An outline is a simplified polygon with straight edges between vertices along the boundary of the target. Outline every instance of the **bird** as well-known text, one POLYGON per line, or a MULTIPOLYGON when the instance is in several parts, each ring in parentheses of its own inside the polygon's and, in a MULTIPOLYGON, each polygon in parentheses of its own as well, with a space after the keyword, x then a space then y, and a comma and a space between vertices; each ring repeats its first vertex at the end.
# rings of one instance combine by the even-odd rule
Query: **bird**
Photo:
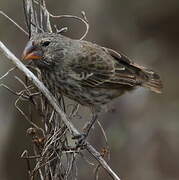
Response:
POLYGON ((135 63, 122 53, 117 52, 112 49, 104 47, 88 41, 82 40, 72 39, 61 34, 44 32, 34 34, 27 43, 22 54, 22 60, 31 60, 34 66, 40 69, 43 80, 48 89, 52 92, 58 92, 84 106, 90 107, 96 111, 100 111, 102 107, 110 102, 114 99, 122 95, 126 92, 130 92, 138 87, 145 87, 156 93, 161 93, 163 86, 159 75, 152 70, 139 65, 135 63))

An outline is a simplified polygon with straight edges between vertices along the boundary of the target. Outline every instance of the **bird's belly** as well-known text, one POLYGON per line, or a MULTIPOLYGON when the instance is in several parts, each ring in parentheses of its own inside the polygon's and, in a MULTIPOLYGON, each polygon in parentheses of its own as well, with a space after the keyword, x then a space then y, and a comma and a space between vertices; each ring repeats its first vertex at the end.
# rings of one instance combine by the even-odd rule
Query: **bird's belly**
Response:
POLYGON ((122 92, 118 89, 114 89, 96 88, 91 87, 83 86, 79 83, 69 78, 62 78, 58 76, 54 76, 54 74, 52 73, 51 74, 47 74, 46 73, 45 84, 48 88, 54 95, 59 93, 60 92, 69 98, 76 101, 81 104, 83 105, 90 106, 100 106, 106 104, 116 97, 121 95, 124 92, 122 92))
POLYGON ((110 90, 110 91, 106 89, 98 88, 81 87, 80 85, 69 84, 66 82, 62 82, 60 86, 58 87, 64 95, 71 99, 72 99, 83 105, 90 106, 100 106, 106 104, 116 97, 120 95, 121 93, 120 94, 119 90, 110 90))

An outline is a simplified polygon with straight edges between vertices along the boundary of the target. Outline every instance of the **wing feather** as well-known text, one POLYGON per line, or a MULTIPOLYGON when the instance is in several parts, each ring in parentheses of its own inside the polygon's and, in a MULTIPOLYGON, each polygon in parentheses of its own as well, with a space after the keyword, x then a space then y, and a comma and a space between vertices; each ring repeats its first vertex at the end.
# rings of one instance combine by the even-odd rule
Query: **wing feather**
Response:
POLYGON ((129 88, 139 85, 150 88, 152 91, 159 92, 161 91, 162 85, 160 78, 157 74, 150 70, 136 64, 132 61, 126 56, 115 51, 111 49, 106 48, 93 44, 89 44, 89 42, 83 41, 82 48, 83 53, 78 54, 78 60, 77 58, 78 64, 75 60, 71 65, 71 70, 73 71, 72 76, 74 79, 80 81, 81 85, 88 86, 94 88, 120 88, 124 85, 126 88, 126 84, 129 88), (83 56, 79 55, 83 54, 83 56))
MULTIPOLYGON (((130 60, 128 57, 113 50, 111 49, 105 48, 103 49, 111 55, 111 56, 115 58, 117 62, 117 67, 120 63, 121 66, 121 64, 125 66, 125 71, 118 71, 117 69, 115 77, 117 76, 120 78, 118 79, 124 78, 127 83, 128 81, 130 85, 135 86, 139 85, 145 87, 146 87, 155 92, 160 93, 161 93, 163 87, 162 82, 159 75, 153 71, 149 69, 139 65, 130 60)), ((117 82, 119 80, 117 79, 116 79, 117 82)))
POLYGON ((71 62, 71 68, 72 72, 71 74, 74 79, 80 81, 80 83, 86 86, 94 87, 98 87, 108 81, 115 75, 115 70, 114 63, 115 62, 111 61, 111 57, 104 52, 104 51, 100 46, 93 44, 94 49, 93 47, 91 50, 91 47, 88 42, 83 41, 83 49, 82 49, 84 53, 82 54, 83 53, 78 54, 78 59, 71 62))
POLYGON ((138 84, 139 84, 134 74, 127 65, 132 64, 132 61, 131 61, 127 58, 113 50, 112 49, 102 48, 101 47, 96 45, 96 48, 90 49, 89 48, 88 44, 85 44, 85 49, 84 53, 89 52, 81 57, 78 56, 78 62, 77 64, 75 60, 71 65, 71 68, 73 72, 72 77, 76 80, 80 81, 81 84, 85 86, 95 87, 116 88, 116 86, 126 85, 130 86, 134 86, 138 84))

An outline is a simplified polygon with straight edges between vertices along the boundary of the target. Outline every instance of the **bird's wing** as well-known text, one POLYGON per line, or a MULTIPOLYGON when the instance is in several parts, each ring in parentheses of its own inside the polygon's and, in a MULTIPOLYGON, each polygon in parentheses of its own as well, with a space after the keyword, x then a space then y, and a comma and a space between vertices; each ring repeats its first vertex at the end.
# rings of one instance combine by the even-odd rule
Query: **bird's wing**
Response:
MULTIPOLYGON (((71 61, 70 69, 72 70, 70 74, 70 76, 74 79, 78 81, 82 84, 86 86, 95 87, 99 87, 106 82, 110 81, 110 80, 114 75, 115 72, 114 63, 111 59, 111 57, 107 55, 106 54, 103 49, 99 48, 100 49, 94 49, 96 48, 92 49, 84 49, 84 53, 79 53, 79 54, 76 59, 73 59, 73 61, 71 61)), ((87 44, 85 48, 90 48, 87 44)))
POLYGON ((135 73, 137 67, 134 67, 133 63, 128 58, 123 55, 118 53, 115 51, 111 49, 100 47, 100 46, 83 41, 83 47, 78 55, 76 56, 77 58, 72 60, 71 63, 71 67, 72 73, 71 71, 70 76, 76 80, 80 81, 83 85, 87 85, 93 87, 116 88, 122 85, 134 86, 139 84, 138 80, 135 73))
POLYGON ((120 84, 125 84, 130 86, 134 86, 139 85, 142 83, 142 79, 143 79, 147 78, 144 73, 141 73, 142 69, 144 69, 145 68, 136 64, 132 61, 126 56, 121 53, 119 53, 111 49, 107 48, 103 48, 106 53, 110 55, 113 59, 114 57, 115 65, 115 76, 111 79, 111 83, 120 84))
POLYGON ((72 74, 71 72, 71 77, 83 84, 92 87, 115 88, 123 86, 132 87, 140 85, 141 86, 147 87, 156 92, 161 92, 162 84, 160 78, 156 73, 152 71, 131 61, 128 57, 111 49, 105 48, 93 44, 88 46, 89 41, 88 43, 84 44, 84 53, 79 53, 76 59, 73 59, 71 66, 72 74))
POLYGON ((119 53, 113 50, 114 49, 105 48, 103 47, 104 50, 108 53, 114 58, 119 62, 117 63, 120 63, 124 65, 128 65, 134 69, 137 70, 141 71, 142 70, 147 70, 146 68, 135 63, 125 55, 121 53, 119 53))
POLYGON ((130 60, 128 57, 113 50, 112 49, 104 48, 104 50, 112 56, 116 61, 115 72, 114 81, 116 82, 120 82, 120 80, 124 79, 124 82, 128 83, 129 85, 134 86, 138 85, 146 87, 157 93, 161 93, 163 86, 159 75, 153 71, 149 69, 139 65, 130 60), (121 67, 121 64, 124 68, 124 70, 122 72, 118 66, 121 67))

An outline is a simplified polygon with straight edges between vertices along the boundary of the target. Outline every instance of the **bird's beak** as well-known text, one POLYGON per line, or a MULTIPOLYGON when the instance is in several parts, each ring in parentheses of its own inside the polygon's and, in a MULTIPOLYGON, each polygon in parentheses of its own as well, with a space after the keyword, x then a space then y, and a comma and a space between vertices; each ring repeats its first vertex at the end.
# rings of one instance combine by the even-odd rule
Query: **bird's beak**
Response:
POLYGON ((33 60, 42 59, 43 55, 42 56, 42 51, 37 49, 37 48, 35 45, 34 46, 32 41, 29 41, 26 46, 23 52, 22 57, 23 60, 33 60))

